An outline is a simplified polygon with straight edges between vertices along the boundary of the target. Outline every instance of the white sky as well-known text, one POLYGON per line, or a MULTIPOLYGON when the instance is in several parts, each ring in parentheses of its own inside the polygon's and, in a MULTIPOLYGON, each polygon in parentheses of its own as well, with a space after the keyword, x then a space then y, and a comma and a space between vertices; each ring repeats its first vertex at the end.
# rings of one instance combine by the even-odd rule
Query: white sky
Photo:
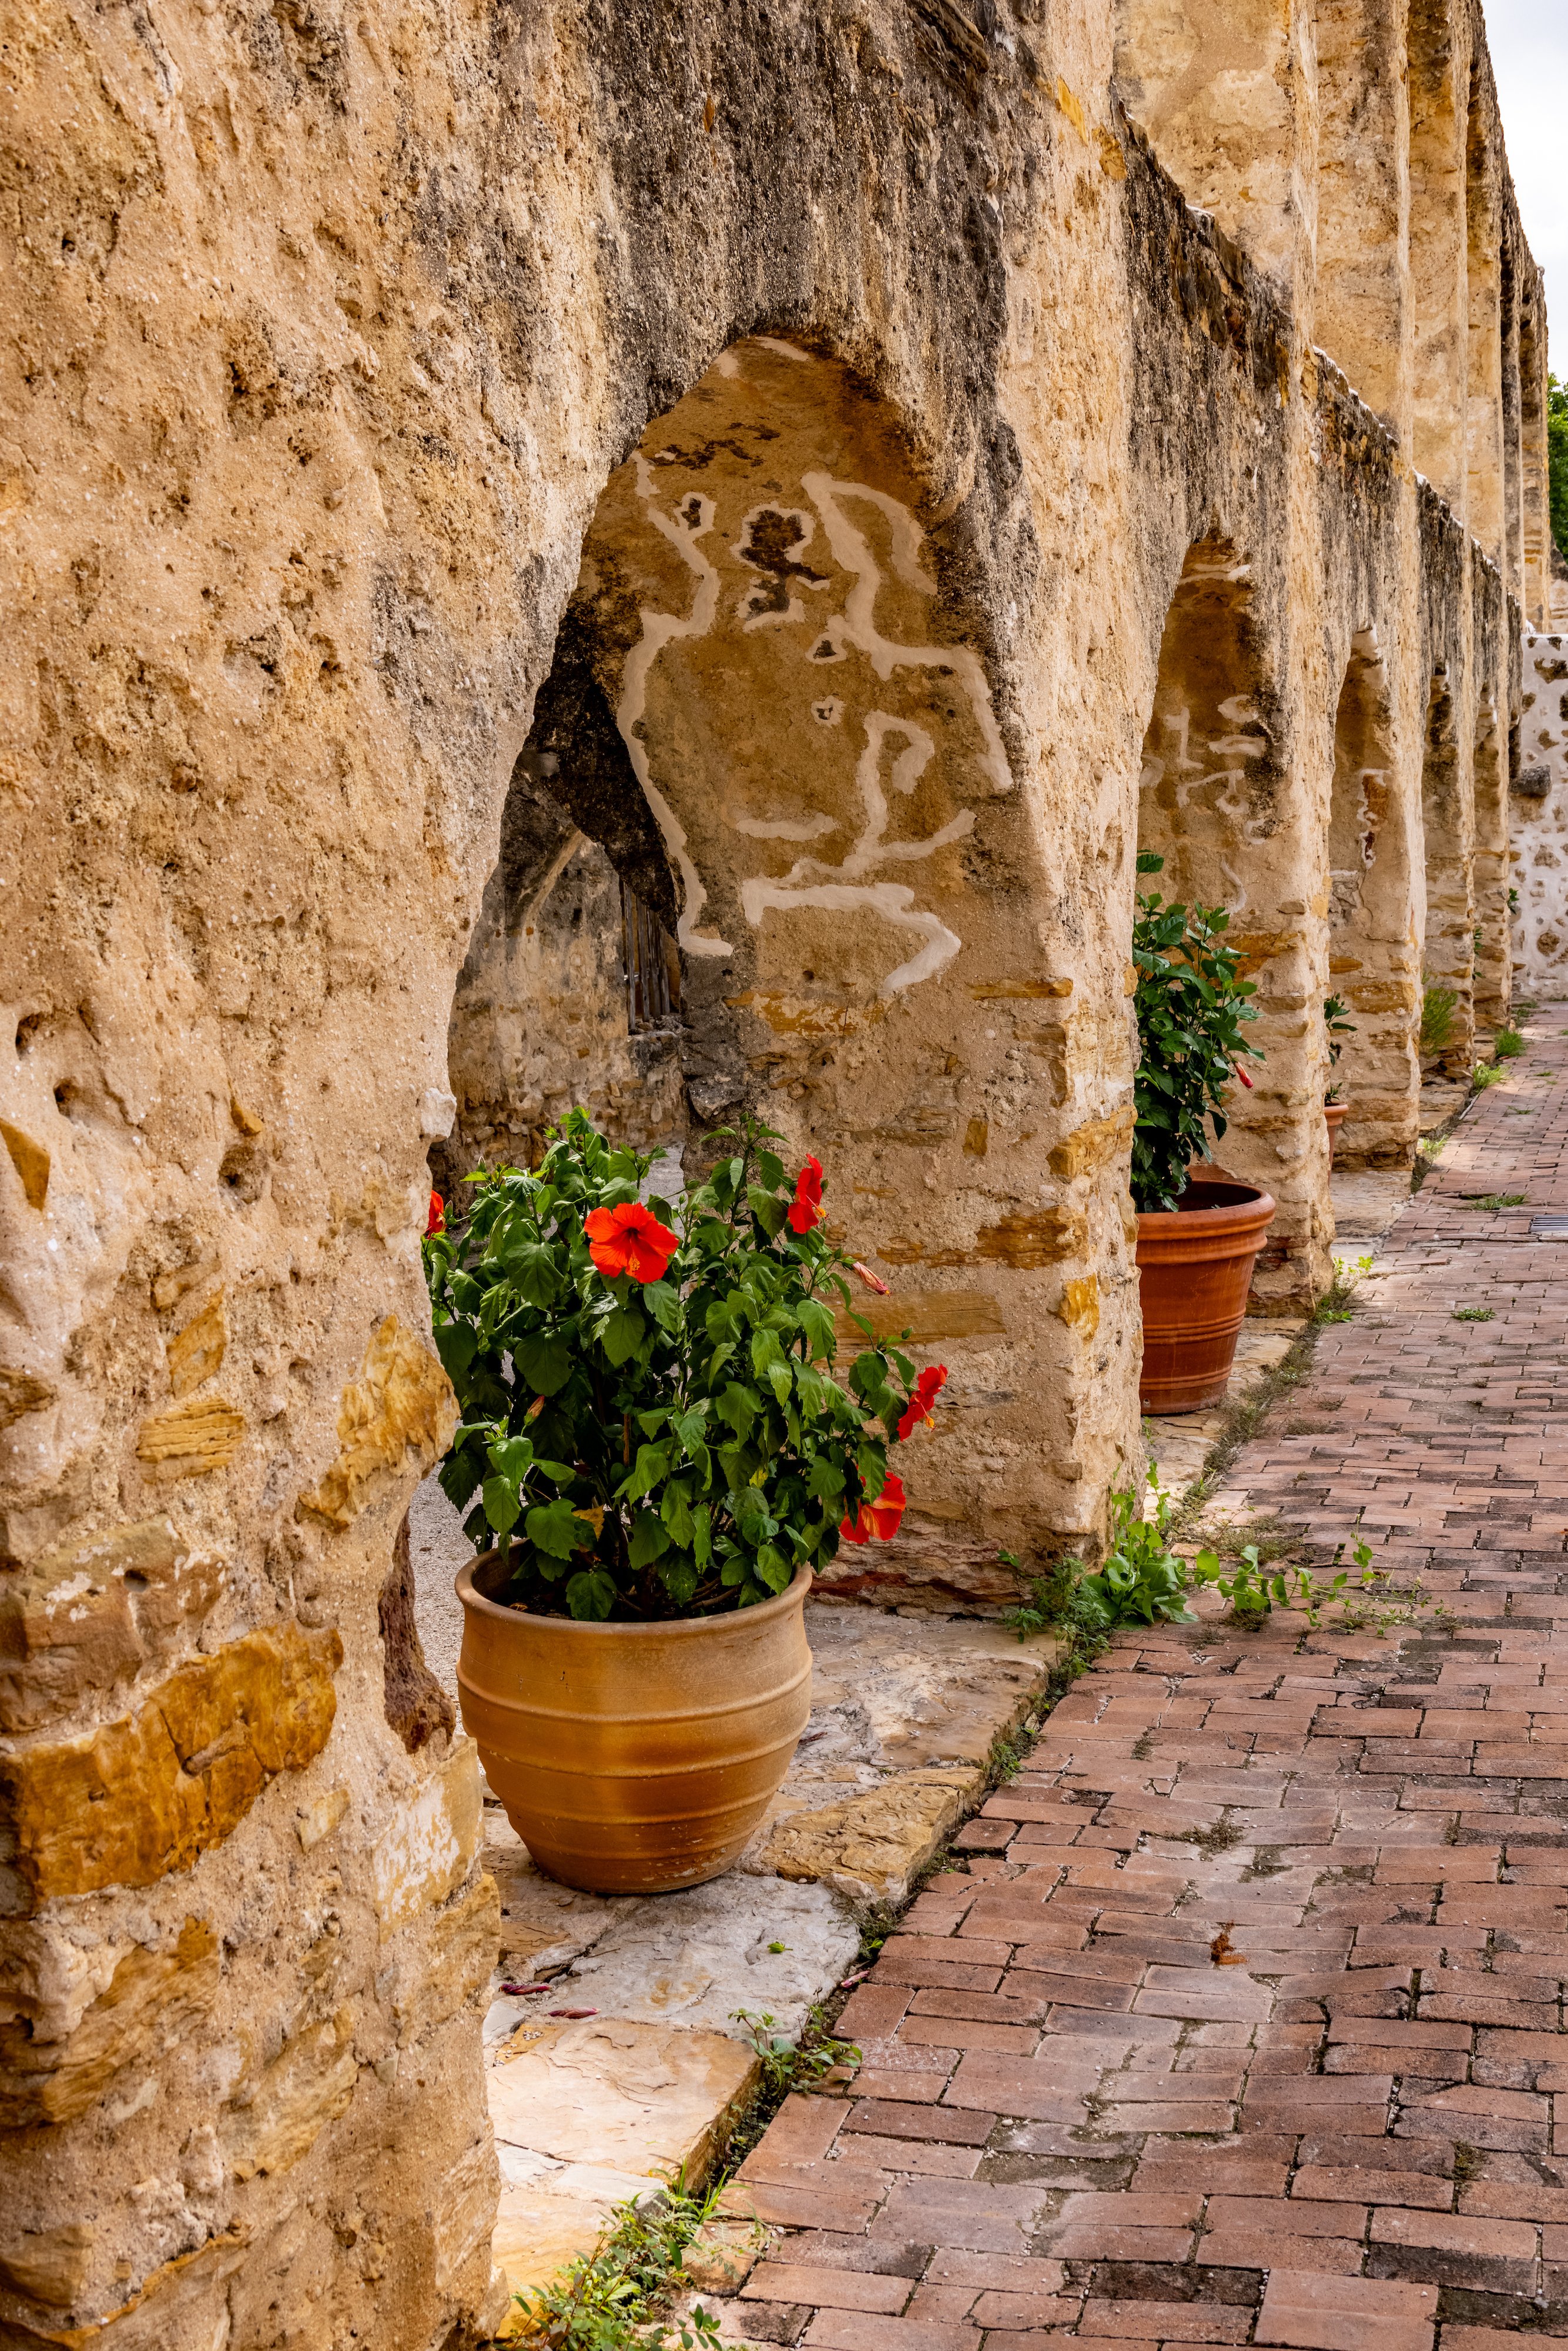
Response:
POLYGON ((1551 364, 1559 377, 1568 374, 1568 6, 1563 0, 1484 0, 1489 38, 1500 94, 1508 153, 1526 234, 1536 259, 1545 272, 1549 321, 1554 321, 1551 364))

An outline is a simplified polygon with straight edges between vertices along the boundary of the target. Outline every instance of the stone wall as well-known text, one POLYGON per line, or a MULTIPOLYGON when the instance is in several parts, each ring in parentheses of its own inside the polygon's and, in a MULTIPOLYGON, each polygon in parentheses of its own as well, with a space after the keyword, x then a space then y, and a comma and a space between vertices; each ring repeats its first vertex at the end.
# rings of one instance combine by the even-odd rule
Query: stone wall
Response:
POLYGON ((1523 643, 1523 680, 1518 771, 1513 780, 1510 811, 1511 840, 1509 877, 1519 902, 1513 915, 1514 969, 1521 994, 1549 1001, 1561 999, 1568 988, 1568 634, 1526 632, 1523 643))
POLYGON ((1314 26, 1304 5, 1217 47, 1194 6, 1178 89, 1106 8, 839 5, 510 8, 188 0, 91 15, 47 0, 16 18, 5 162, 12 271, 0 384, 6 600, 0 1086, 0 2022, 9 2068, 0 2145, 0 2325, 8 2340, 243 2351, 372 2340, 392 2351, 461 2344, 487 2324, 494 2160, 481 2097, 476 2002, 497 1946, 470 1750, 423 1701, 397 1537, 412 1487, 448 1440, 454 1403, 431 1352, 418 1250, 431 1144, 515 1154, 574 1085, 628 1131, 690 1137, 747 1103, 828 1164, 830 1212, 891 1285, 878 1316, 953 1366, 943 1433, 920 1447, 905 1541, 873 1564, 901 1587, 994 1602, 1003 1546, 1030 1563, 1100 1541, 1107 1492, 1139 1465, 1127 956, 1140 820, 1155 808, 1197 885, 1234 906, 1264 1008, 1269 1059, 1225 1145, 1281 1202, 1254 1302, 1300 1308, 1329 1270, 1322 995, 1362 991, 1369 1061, 1346 1144, 1397 1162, 1414 1138, 1409 1023, 1433 905, 1463 984, 1464 940, 1499 917, 1477 758, 1518 716, 1517 623, 1542 610, 1544 312, 1507 186, 1478 12, 1422 0, 1410 113, 1388 164, 1422 231, 1392 255, 1404 357, 1377 387, 1313 332, 1314 26), (1331 923, 1339 714, 1371 682, 1375 758, 1341 745, 1382 816, 1378 956, 1354 973, 1331 923), (649 1041, 619 1026, 615 894, 627 880, 680 941, 682 1023, 649 1041), (1194 660, 1188 605, 1227 599, 1226 675, 1194 660), (1442 838, 1422 831, 1433 689, 1445 701, 1442 838), (1214 155, 1222 77, 1243 70, 1253 100, 1214 155))

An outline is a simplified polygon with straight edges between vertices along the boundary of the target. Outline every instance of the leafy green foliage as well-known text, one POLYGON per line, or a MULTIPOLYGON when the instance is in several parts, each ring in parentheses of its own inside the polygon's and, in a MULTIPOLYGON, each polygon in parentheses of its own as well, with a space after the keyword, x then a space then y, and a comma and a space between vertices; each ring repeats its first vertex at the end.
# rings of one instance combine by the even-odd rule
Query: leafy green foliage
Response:
MULTIPOLYGON (((1081 1562, 1069 1559, 1035 1582, 1030 1601, 1009 1612, 1006 1619, 1022 1640, 1048 1629, 1103 1635, 1133 1623, 1192 1622, 1185 1604, 1186 1563, 1166 1547, 1171 1504, 1161 1493, 1153 1520, 1145 1520, 1136 1486, 1110 1496, 1111 1528, 1106 1557, 1098 1570, 1082 1574, 1081 1562)), ((1148 1483, 1157 1490, 1157 1472, 1151 1467, 1148 1483)), ((1016 1557, 1003 1552, 1003 1562, 1017 1568, 1016 1557)))
POLYGON ((737 1149, 674 1213, 680 1237, 657 1280, 600 1271, 583 1228, 594 1212, 633 1205, 651 1159, 613 1148, 574 1110, 553 1134, 538 1171, 506 1169, 469 1178, 477 1195, 465 1232, 432 1234, 423 1244, 437 1346, 464 1414, 440 1476, 476 1549, 497 1544, 513 1578, 501 1598, 539 1612, 596 1620, 683 1617, 758 1603, 786 1590, 800 1569, 834 1556, 842 1522, 882 1494, 915 1371, 905 1355, 869 1338, 841 1384, 831 1374, 837 1338, 833 1305, 848 1302, 847 1258, 814 1222, 802 1233, 790 1219, 790 1187, 768 1131, 753 1122, 731 1135, 737 1149))
MULTIPOLYGON (((1337 994, 1332 994, 1324 999, 1322 1009, 1331 1070, 1338 1066, 1346 1038, 1358 1032, 1358 1025, 1348 1019, 1348 1006, 1337 994)), ((1337 1081, 1331 1083, 1324 1099, 1329 1102, 1337 1102, 1341 1095, 1341 1089, 1337 1081)))
POLYGON ((1450 1042, 1458 999, 1458 992, 1428 980, 1424 986, 1418 1037, 1418 1050, 1422 1059, 1429 1059, 1441 1053, 1450 1042))
POLYGON ((1526 1049, 1526 1040, 1521 1031, 1511 1027, 1503 1027, 1497 1031, 1493 1040, 1493 1056, 1496 1061, 1505 1061, 1522 1055, 1526 1049))
POLYGON ((591 2253, 580 2255, 549 2285, 515 2296, 527 2341, 542 2351, 718 2351, 717 2319, 699 2303, 684 2320, 665 2314, 679 2283, 681 2255, 716 2212, 724 2188, 721 2182, 702 2198, 686 2195, 679 2183, 641 2200, 614 2208, 602 2237, 591 2253))
POLYGON ((1494 1319, 1494 1309, 1485 1307, 1469 1307, 1453 1311, 1450 1319, 1459 1322, 1483 1323, 1494 1319))
POLYGON ((1496 1193, 1476 1196, 1466 1196, 1459 1205, 1463 1209, 1494 1213, 1527 1204, 1527 1195, 1520 1193, 1496 1193))
MULTIPOLYGON (((1157 893, 1138 893, 1132 956, 1137 975, 1134 1002, 1139 1044, 1131 1181, 1134 1204, 1140 1213, 1174 1209, 1186 1186, 1190 1161, 1211 1156, 1206 1119, 1218 1140, 1227 1130, 1223 1093, 1234 1076, 1249 1084, 1239 1066, 1242 1056, 1262 1057, 1244 1038, 1243 1025, 1258 1017, 1249 1001, 1255 986, 1239 976, 1239 954, 1222 941, 1229 918, 1225 909, 1165 904, 1157 893)), ((1163 859, 1145 852, 1136 861, 1140 874, 1163 871, 1163 859)))
POLYGON ((1478 1062, 1471 1071, 1471 1085, 1476 1092, 1487 1090, 1493 1085, 1502 1081, 1508 1073, 1505 1069, 1496 1063, 1478 1062))
POLYGON ((1549 504, 1551 533, 1559 551, 1568 558, 1568 392, 1554 375, 1548 375, 1548 418, 1549 504))

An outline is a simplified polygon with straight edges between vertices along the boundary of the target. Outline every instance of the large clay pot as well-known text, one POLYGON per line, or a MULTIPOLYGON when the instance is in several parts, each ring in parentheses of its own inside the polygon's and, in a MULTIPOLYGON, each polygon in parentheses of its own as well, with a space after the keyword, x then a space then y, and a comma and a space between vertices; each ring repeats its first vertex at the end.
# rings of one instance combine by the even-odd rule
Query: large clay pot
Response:
POLYGON ((1271 1196, 1235 1179, 1192 1177, 1176 1210, 1139 1216, 1137 1249, 1144 1336, 1140 1401, 1145 1414, 1160 1415, 1193 1412, 1224 1399, 1256 1258, 1276 1207, 1271 1196))
POLYGON ((781 1782, 810 1710, 811 1660, 801 1614, 813 1576, 804 1568, 779 1598, 716 1616, 651 1624, 587 1623, 520 1612, 488 1596, 503 1579, 494 1552, 463 1568, 455 1583, 465 1614, 458 1676, 464 1726, 476 1740, 487 1781, 538 1865, 565 1884, 601 1893, 659 1892, 695 1885, 723 1873, 737 1858, 781 1782))
POLYGON ((1327 1127, 1331 1167, 1333 1165, 1340 1131, 1348 1114, 1349 1103, 1343 1102, 1325 1102, 1324 1115, 1327 1127))

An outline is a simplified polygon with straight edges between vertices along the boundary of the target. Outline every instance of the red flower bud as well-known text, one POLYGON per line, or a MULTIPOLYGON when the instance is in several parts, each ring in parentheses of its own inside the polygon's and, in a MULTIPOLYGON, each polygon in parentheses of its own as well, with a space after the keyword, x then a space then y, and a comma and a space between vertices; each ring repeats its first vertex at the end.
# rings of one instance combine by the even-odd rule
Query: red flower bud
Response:
POLYGON ((440 1195, 432 1188, 429 1197, 426 1229, 426 1238, 444 1232, 444 1206, 440 1195))
POLYGON ((890 1295, 890 1287, 861 1261, 852 1260, 852 1270, 871 1291, 881 1296, 890 1295))

